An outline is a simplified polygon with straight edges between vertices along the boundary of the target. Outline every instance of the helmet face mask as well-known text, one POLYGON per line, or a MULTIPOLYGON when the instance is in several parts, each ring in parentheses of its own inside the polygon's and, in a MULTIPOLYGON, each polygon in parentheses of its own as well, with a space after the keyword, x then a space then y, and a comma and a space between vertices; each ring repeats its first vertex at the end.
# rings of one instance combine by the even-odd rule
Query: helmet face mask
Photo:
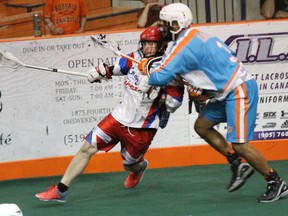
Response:
POLYGON ((161 20, 166 22, 166 25, 170 32, 173 36, 174 39, 183 29, 187 28, 191 25, 193 20, 193 16, 191 11, 185 4, 179 3, 174 3, 166 6, 161 9, 160 14, 160 18, 161 20), (177 24, 178 26, 180 28, 177 28, 177 24))
POLYGON ((141 45, 142 49, 141 47, 144 57, 146 57, 147 58, 156 56, 156 54, 160 48, 159 42, 153 41, 141 41, 141 45))
POLYGON ((157 56, 162 54, 162 51, 160 50, 163 50, 162 45, 162 35, 158 28, 159 27, 150 27, 141 33, 140 38, 141 49, 144 56, 145 57, 152 57, 157 56))

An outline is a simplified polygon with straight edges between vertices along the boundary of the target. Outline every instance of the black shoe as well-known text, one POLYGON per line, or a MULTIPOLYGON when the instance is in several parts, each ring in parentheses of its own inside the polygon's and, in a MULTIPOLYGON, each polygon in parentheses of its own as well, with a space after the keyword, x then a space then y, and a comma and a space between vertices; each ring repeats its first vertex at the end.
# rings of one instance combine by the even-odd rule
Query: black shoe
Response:
POLYGON ((260 202, 272 202, 276 201, 282 197, 288 195, 288 186, 286 182, 282 180, 278 181, 280 182, 274 182, 276 181, 270 182, 269 182, 267 186, 267 190, 264 194, 257 198, 257 201, 260 202))
POLYGON ((231 166, 232 172, 233 173, 231 181, 227 189, 229 193, 237 190, 245 184, 246 179, 247 179, 253 175, 254 171, 254 170, 249 164, 244 162, 245 163, 240 163, 240 165, 238 166, 233 165, 231 166))

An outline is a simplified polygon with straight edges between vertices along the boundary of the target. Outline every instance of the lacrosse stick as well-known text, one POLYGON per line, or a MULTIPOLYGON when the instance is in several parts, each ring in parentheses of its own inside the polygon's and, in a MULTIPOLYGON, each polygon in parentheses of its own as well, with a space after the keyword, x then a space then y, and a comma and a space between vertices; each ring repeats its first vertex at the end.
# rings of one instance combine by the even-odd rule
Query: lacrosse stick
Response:
POLYGON ((102 36, 101 34, 97 36, 92 35, 90 36, 94 43, 95 43, 102 47, 110 50, 117 55, 124 58, 128 59, 133 62, 137 64, 140 64, 140 61, 134 58, 122 53, 119 49, 119 48, 115 46, 109 41, 105 40, 104 36, 102 36))
POLYGON ((5 53, 0 51, 0 68, 2 67, 6 67, 14 69, 19 69, 17 68, 23 67, 41 70, 65 74, 78 76, 87 77, 87 74, 84 74, 79 72, 62 70, 62 69, 53 68, 36 66, 32 65, 25 64, 15 57, 12 53, 6 52, 5 53))

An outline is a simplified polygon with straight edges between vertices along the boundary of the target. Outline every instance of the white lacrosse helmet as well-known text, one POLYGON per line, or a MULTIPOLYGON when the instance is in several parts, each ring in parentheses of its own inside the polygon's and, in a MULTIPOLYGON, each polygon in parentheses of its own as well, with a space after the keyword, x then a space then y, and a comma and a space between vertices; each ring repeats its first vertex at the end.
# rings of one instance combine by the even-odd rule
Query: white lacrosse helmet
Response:
POLYGON ((173 3, 163 7, 160 12, 160 19, 165 21, 169 23, 170 26, 172 26, 172 21, 177 21, 180 28, 179 30, 175 31, 170 30, 171 33, 174 34, 178 34, 183 28, 187 28, 188 27, 192 24, 193 20, 193 16, 191 11, 189 8, 189 7, 182 3, 173 3))
POLYGON ((23 213, 22 212, 18 206, 19 205, 17 205, 13 203, 3 203, 5 204, 0 204, 0 216, 23 216, 23 213))

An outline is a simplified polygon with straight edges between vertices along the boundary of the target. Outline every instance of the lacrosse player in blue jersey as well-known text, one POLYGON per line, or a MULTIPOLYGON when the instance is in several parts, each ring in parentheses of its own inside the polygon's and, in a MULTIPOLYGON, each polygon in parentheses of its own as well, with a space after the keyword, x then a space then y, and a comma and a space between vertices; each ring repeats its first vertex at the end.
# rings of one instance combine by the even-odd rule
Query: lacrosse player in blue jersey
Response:
POLYGON ((204 107, 195 123, 194 129, 199 135, 216 150, 228 159, 233 175, 227 190, 231 192, 240 188, 253 173, 255 169, 264 176, 268 184, 267 191, 256 200, 260 202, 273 202, 288 194, 288 187, 285 181, 281 179, 275 170, 270 167, 262 155, 254 148, 250 145, 249 141, 253 139, 257 108, 258 94, 258 89, 256 81, 247 72, 241 63, 230 48, 217 38, 190 27, 192 23, 193 17, 189 8, 185 5, 181 3, 174 3, 163 7, 160 13, 160 18, 163 22, 163 35, 173 41, 172 46, 160 63, 154 67, 148 68, 149 64, 142 62, 143 73, 151 74, 148 81, 150 85, 164 86, 177 77, 179 77, 189 84, 198 88, 196 92, 194 87, 192 92, 195 97, 195 92, 202 98, 211 98, 204 107), (213 127, 221 122, 227 122, 227 135, 226 139, 213 127), (232 144, 232 149, 229 147, 228 142, 232 144), (244 158, 247 162, 243 162, 240 157, 244 158))

